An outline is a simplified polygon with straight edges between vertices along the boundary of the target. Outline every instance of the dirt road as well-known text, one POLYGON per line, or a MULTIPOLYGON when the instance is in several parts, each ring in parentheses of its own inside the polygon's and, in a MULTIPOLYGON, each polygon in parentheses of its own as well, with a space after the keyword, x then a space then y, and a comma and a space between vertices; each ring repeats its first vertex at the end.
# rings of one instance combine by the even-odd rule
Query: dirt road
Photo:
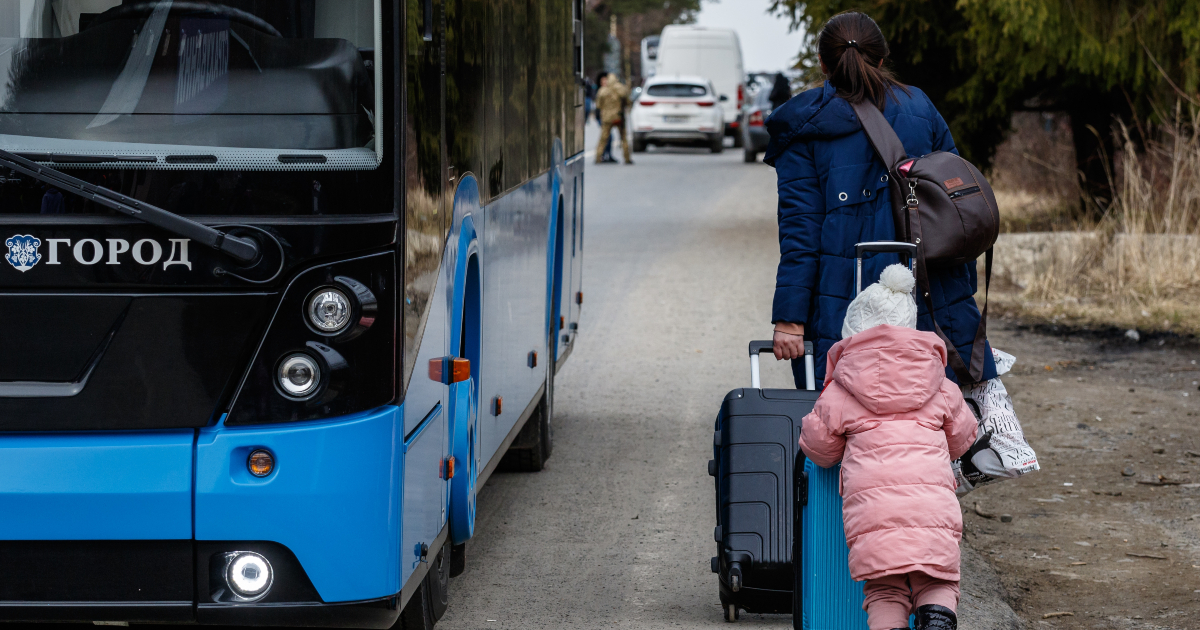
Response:
POLYGON ((998 571, 1010 603, 1031 628, 1200 628, 1200 349, 1195 344, 1163 339, 1135 343, 1122 337, 1105 338, 1040 334, 996 322, 989 335, 994 345, 1019 357, 1014 372, 1004 378, 1029 441, 1037 451, 1042 469, 1021 479, 981 488, 963 498, 966 543, 980 552, 998 571), (1012 523, 1001 522, 1003 514, 1012 515, 1012 523))
MULTIPOLYGON (((713 554, 713 489, 704 467, 711 455, 712 421, 725 390, 747 384, 746 340, 770 335, 770 303, 777 260, 774 171, 761 164, 744 164, 732 154, 680 153, 639 154, 637 166, 588 167, 584 284, 586 297, 580 343, 556 383, 555 451, 546 470, 535 475, 496 474, 481 494, 476 537, 468 546, 467 572, 451 582, 451 606, 439 628, 707 628, 724 626, 708 558, 713 554)), ((967 496, 960 628, 1010 630, 1020 626, 1010 603, 1031 628, 1200 628, 1200 500, 1200 487, 1137 484, 1155 480, 1200 482, 1200 438, 1198 348, 1026 333, 996 317, 990 334, 996 346, 1018 356, 1017 367, 1006 380, 1043 469, 1020 480, 985 487, 967 496), (974 503, 997 519, 976 516, 974 503), (1044 613, 1074 613, 1042 620, 1044 613)), ((738 626, 789 628, 790 617, 745 615, 738 626)), ((776 387, 788 384, 787 370, 768 359, 764 383, 776 387)))

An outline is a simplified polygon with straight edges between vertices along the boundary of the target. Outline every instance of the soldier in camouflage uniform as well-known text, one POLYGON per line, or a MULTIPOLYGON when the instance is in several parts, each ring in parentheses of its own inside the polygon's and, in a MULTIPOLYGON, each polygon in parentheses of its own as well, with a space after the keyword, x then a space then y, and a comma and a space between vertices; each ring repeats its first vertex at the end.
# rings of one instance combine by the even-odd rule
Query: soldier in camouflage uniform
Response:
POLYGON ((633 164, 625 124, 625 114, 630 105, 629 97, 630 93, 629 89, 618 81, 615 75, 610 74, 602 80, 602 85, 597 94, 596 100, 602 126, 599 144, 597 146, 595 158, 596 163, 601 163, 603 151, 610 141, 610 136, 614 128, 619 132, 625 164, 633 164))

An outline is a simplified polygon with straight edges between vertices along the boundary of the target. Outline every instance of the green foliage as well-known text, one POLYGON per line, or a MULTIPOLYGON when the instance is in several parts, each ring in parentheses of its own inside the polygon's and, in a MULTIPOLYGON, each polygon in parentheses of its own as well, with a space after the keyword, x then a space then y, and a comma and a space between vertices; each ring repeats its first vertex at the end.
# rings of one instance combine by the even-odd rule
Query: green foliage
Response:
POLYGON ((974 64, 962 61, 974 58, 974 50, 967 38, 969 22, 957 6, 957 0, 820 0, 804 2, 797 0, 773 0, 771 9, 791 19, 793 27, 807 32, 806 46, 802 53, 802 65, 816 67, 815 37, 824 23, 838 13, 854 10, 861 11, 873 17, 882 29, 891 51, 890 65, 903 82, 919 87, 930 96, 950 125, 959 150, 967 159, 983 164, 988 163, 1007 126, 1007 112, 980 115, 970 111, 950 93, 973 78, 974 64))
POLYGON ((681 18, 689 22, 700 10, 700 0, 608 0, 601 5, 606 9, 607 13, 621 16, 654 13, 660 13, 666 16, 670 16, 670 20, 662 25, 674 23, 681 18))
POLYGON ((1022 109, 1060 110, 1102 125, 1113 116, 1155 119, 1179 98, 1200 104, 1200 2, 1188 0, 773 0, 771 9, 791 19, 793 26, 809 32, 806 55, 814 56, 815 34, 828 19, 845 10, 860 10, 874 17, 892 48, 892 64, 902 80, 926 91, 945 116, 965 157, 987 164, 1006 131, 1012 111, 1022 109))
POLYGON ((1194 99, 1198 87, 1197 56, 1200 52, 1200 5, 1193 0, 960 0, 959 7, 971 20, 968 38, 975 44, 974 60, 982 79, 997 84, 999 94, 1026 92, 1031 85, 1053 98, 1060 92, 1074 88, 1098 91, 1120 90, 1127 94, 1138 113, 1183 95, 1194 99))
POLYGON ((595 77, 597 73, 604 69, 604 56, 608 53, 610 48, 608 39, 609 27, 607 21, 593 12, 589 11, 585 13, 584 28, 584 56, 585 74, 590 77, 595 77))

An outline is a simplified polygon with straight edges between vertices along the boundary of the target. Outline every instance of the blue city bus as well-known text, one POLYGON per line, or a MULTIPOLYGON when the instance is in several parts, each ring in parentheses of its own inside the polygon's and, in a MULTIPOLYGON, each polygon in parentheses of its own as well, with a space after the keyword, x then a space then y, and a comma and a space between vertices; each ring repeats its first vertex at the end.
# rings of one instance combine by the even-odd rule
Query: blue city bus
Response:
POLYGON ((550 454, 555 375, 574 347, 582 301, 583 183, 582 0, 0 0, 0 287, 4 360, 0 362, 0 621, 146 622, 428 629, 447 610, 449 578, 466 569, 478 488, 497 470, 539 471, 550 454))

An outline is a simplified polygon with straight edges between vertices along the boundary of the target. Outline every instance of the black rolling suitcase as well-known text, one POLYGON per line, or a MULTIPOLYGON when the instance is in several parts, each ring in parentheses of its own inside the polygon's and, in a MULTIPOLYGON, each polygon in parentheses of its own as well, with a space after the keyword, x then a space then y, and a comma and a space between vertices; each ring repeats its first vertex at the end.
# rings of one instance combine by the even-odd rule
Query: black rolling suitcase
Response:
POLYGON ((803 455, 798 446, 802 418, 811 411, 820 393, 815 388, 812 343, 805 341, 806 390, 786 389, 760 389, 759 353, 772 351, 772 341, 756 341, 749 343, 752 387, 730 391, 725 397, 717 420, 714 441, 714 459, 709 461, 709 473, 715 478, 717 518, 714 534, 718 554, 711 559, 712 571, 719 574, 719 595, 727 622, 737 620, 740 610, 758 613, 793 613, 793 529, 798 530, 793 504, 804 505, 804 496, 792 496, 794 487, 801 494, 807 493, 803 455))

